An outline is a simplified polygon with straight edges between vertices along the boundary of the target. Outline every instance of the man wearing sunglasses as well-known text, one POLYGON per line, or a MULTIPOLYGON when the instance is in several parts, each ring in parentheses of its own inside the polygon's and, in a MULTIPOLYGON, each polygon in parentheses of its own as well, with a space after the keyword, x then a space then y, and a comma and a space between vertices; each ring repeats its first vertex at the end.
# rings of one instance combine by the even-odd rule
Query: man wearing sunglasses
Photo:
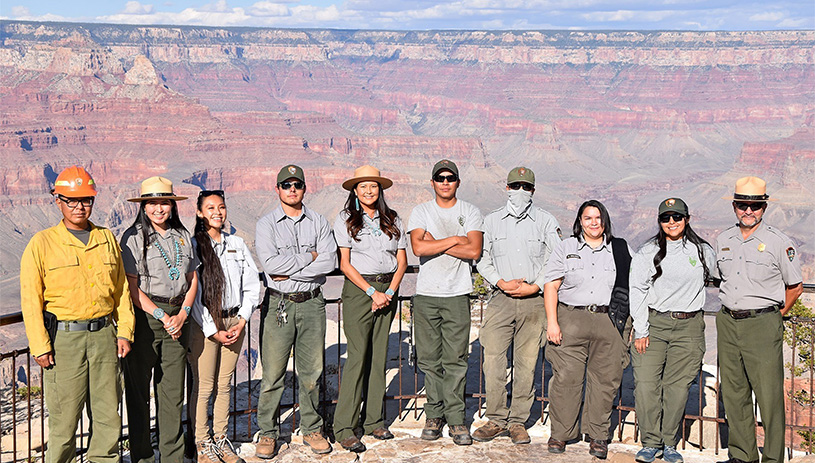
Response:
POLYGON ((716 241, 717 267, 721 278, 720 295, 722 306, 716 317, 718 354, 721 371, 722 396, 729 427, 728 463, 758 462, 755 422, 751 393, 755 394, 764 428, 764 440, 762 462, 784 462, 785 403, 784 398, 784 364, 782 352, 782 316, 786 314, 803 291, 800 262, 795 245, 785 234, 762 221, 769 198, 764 180, 756 177, 745 177, 737 180, 732 202, 738 224, 722 232, 716 241))
POLYGON ((482 256, 476 267, 484 279, 497 288, 489 302, 479 336, 484 350, 484 373, 486 385, 486 414, 489 421, 472 433, 475 440, 485 442, 500 436, 509 436, 514 444, 529 444, 530 439, 524 425, 529 416, 534 397, 534 373, 546 320, 543 299, 538 297, 544 282, 544 266, 552 250, 561 239, 557 220, 550 213, 532 204, 532 196, 535 190, 535 174, 530 168, 516 167, 508 173, 506 190, 508 195, 507 204, 487 215, 484 222, 484 239, 482 256), (507 351, 514 342, 512 391, 511 406, 507 408, 507 351))
POLYGON ((323 216, 306 207, 303 203, 306 186, 303 170, 299 166, 289 165, 281 169, 277 177, 276 191, 281 205, 258 221, 256 232, 256 251, 266 277, 268 307, 262 314, 262 340, 261 355, 263 374, 258 401, 258 421, 260 436, 256 448, 256 457, 266 459, 274 457, 277 450, 276 442, 279 437, 277 416, 284 387, 284 379, 292 348, 296 350, 295 365, 299 381, 300 428, 304 443, 317 454, 331 453, 331 446, 322 434, 323 421, 318 412, 319 400, 319 378, 322 372, 326 327, 325 300, 321 292, 327 276, 337 265, 337 247, 330 225, 323 216))
POLYGON ((118 461, 118 442, 121 426, 118 405, 122 393, 118 360, 129 354, 134 331, 135 319, 118 241, 108 229, 96 226, 89 220, 97 193, 94 181, 83 167, 71 166, 62 171, 56 179, 52 192, 63 219, 55 226, 39 232, 32 237, 21 258, 21 306, 31 353, 42 368, 46 402, 49 410, 49 439, 47 457, 48 463, 68 462, 76 460, 76 439, 77 423, 87 402, 89 407, 93 430, 89 443, 87 457, 91 461, 118 461))
POLYGON ((425 373, 425 388, 427 399, 425 404, 426 422, 420 438, 432 441, 441 437, 445 423, 449 425, 448 433, 456 445, 471 445, 472 439, 465 422, 465 408, 464 395, 469 343, 470 313, 469 295, 472 291, 472 262, 481 256, 483 218, 477 207, 456 198, 456 193, 460 184, 458 167, 451 160, 441 160, 433 166, 431 178, 435 199, 417 206, 413 209, 408 224, 411 246, 420 263, 414 302, 415 330, 418 367, 425 373))

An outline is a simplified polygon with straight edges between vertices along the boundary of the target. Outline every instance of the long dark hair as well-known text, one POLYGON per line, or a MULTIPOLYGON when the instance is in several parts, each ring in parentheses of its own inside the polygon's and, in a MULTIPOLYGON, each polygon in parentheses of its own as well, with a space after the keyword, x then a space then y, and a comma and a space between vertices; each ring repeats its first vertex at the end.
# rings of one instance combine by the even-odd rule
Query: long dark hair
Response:
MULTIPOLYGON (((380 227, 389 238, 398 240, 402 234, 396 224, 396 220, 398 216, 396 212, 388 207, 384 195, 384 190, 381 185, 377 182, 379 186, 379 196, 374 206, 379 213, 380 221, 380 227)), ((355 192, 356 184, 349 193, 344 209, 349 215, 346 221, 346 225, 349 235, 356 241, 361 241, 357 236, 359 232, 364 226, 363 212, 357 208, 357 196, 355 192)))
MULTIPOLYGON (((200 277, 199 289, 203 303, 208 309, 216 325, 221 328, 221 316, 225 283, 225 278, 220 261, 212 246, 210 237, 207 231, 206 221, 201 217, 196 216, 194 234, 197 244, 197 254, 201 264, 199 271, 200 277)), ((225 199, 222 191, 205 190, 199 193, 196 206, 198 211, 203 212, 201 208, 205 199, 213 194, 225 199)))
POLYGON ((612 231, 612 223, 608 211, 602 203, 596 200, 587 200, 579 207, 576 218, 573 225, 573 237, 581 239, 582 233, 581 217, 586 208, 590 207, 594 207, 598 209, 600 213, 601 224, 604 226, 604 235, 606 243, 610 243, 613 238, 612 231))
MULTIPOLYGON (((704 279, 706 282, 710 276, 706 263, 703 245, 710 246, 708 242, 699 236, 691 227, 689 220, 690 216, 688 214, 684 219, 686 222, 682 240, 684 246, 689 241, 696 246, 699 257, 703 267, 704 279)), ((651 280, 653 284, 663 273, 661 266, 661 262, 667 256, 667 236, 660 224, 657 234, 651 240, 658 245, 658 251, 653 259, 654 266, 656 271, 651 280)))
MULTIPOLYGON (((142 200, 140 204, 138 213, 132 225, 137 230, 139 230, 142 237, 142 271, 145 276, 149 275, 147 264, 147 248, 150 244, 149 237, 150 233, 154 228, 145 211, 147 200, 142 200)), ((170 200, 171 204, 171 213, 167 221, 169 228, 178 230, 182 229, 186 231, 186 229, 180 220, 176 200, 170 200)), ((161 199, 160 197, 155 199, 161 199)))

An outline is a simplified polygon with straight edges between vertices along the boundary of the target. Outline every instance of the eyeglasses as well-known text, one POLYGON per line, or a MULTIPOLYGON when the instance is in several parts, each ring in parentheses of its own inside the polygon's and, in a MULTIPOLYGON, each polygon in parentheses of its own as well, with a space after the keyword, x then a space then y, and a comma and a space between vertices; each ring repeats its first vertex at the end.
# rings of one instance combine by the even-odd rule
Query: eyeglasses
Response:
POLYGON ((449 183, 454 183, 459 180, 458 176, 455 174, 451 174, 445 175, 437 174, 433 176, 433 180, 438 183, 442 183, 446 181, 449 183))
POLYGON ((534 185, 524 182, 515 182, 508 184, 508 186, 511 190, 518 190, 522 188, 525 191, 529 192, 533 190, 534 190, 534 185))
POLYGON ((291 181, 283 181, 278 184, 279 188, 283 190, 289 190, 293 185, 296 190, 303 190, 305 187, 305 183, 301 181, 289 182, 291 181))
POLYGON ((207 197, 213 195, 217 195, 221 197, 222 198, 224 198, 224 191, 222 190, 201 190, 198 196, 201 197, 207 197))
POLYGON ((679 213, 670 213, 666 214, 659 215, 659 219, 660 223, 669 223, 672 218, 675 223, 680 222, 685 219, 685 216, 679 213))
POLYGON ((748 207, 750 210, 755 211, 765 208, 766 203, 760 202, 750 202, 734 201, 733 203, 736 208, 741 211, 747 211, 748 207))
POLYGON ((91 207, 94 203, 95 197, 73 198, 69 198, 59 194, 58 199, 61 200, 70 209, 75 209, 80 203, 85 207, 91 207))

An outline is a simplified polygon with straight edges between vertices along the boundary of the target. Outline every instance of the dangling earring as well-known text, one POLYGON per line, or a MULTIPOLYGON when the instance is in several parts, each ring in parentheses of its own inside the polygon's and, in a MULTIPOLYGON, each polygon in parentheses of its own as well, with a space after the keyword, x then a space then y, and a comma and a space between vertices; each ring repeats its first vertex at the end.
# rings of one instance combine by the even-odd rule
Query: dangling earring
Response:
POLYGON ((359 201, 358 197, 356 197, 355 200, 356 206, 356 210, 361 210, 360 202, 359 201))

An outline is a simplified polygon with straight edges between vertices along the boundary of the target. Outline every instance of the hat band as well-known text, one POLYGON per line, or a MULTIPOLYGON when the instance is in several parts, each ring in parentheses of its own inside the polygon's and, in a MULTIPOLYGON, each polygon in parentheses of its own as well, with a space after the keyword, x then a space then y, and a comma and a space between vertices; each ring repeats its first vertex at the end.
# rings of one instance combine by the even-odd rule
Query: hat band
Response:
POLYGON ((173 197, 176 195, 173 193, 149 193, 147 194, 143 194, 139 197, 141 198, 160 197, 173 197))
POLYGON ((734 193, 734 200, 753 201, 765 201, 769 199, 769 195, 765 194, 761 195, 746 195, 742 194, 734 193))

